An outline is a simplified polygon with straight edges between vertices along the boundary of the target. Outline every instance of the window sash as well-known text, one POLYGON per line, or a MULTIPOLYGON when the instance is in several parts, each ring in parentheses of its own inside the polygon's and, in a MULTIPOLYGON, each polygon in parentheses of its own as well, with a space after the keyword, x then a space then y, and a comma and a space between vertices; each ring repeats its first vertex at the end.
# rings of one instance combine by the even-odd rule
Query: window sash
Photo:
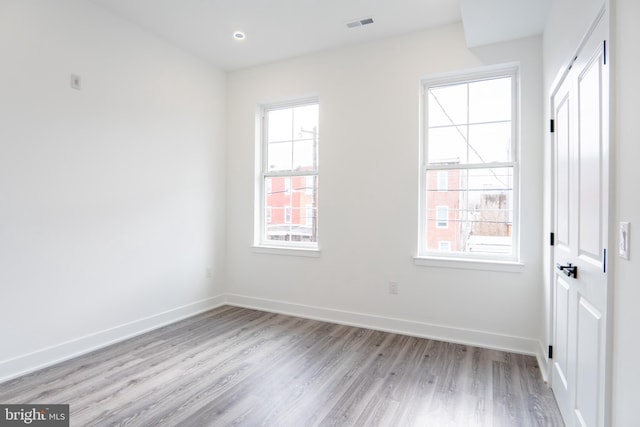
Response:
MULTIPOLYGON (((423 80, 422 110, 421 155, 422 160, 420 189, 420 210, 418 256, 454 258, 463 260, 467 258, 499 261, 512 260, 517 260, 519 256, 519 205, 520 193, 518 150, 518 71, 516 66, 507 68, 495 69, 484 72, 452 75, 432 80, 423 80), (439 221, 435 217, 438 203, 434 201, 428 206, 428 191, 438 191, 441 195, 452 190, 449 189, 442 190, 439 185, 440 180, 436 178, 436 188, 427 189, 427 177, 430 171, 492 169, 503 169, 509 167, 512 171, 512 188, 508 190, 513 204, 511 208, 511 252, 507 254, 478 253, 474 254, 460 250, 440 251, 438 246, 434 249, 429 249, 428 221, 428 209, 434 212, 434 225, 438 225, 439 221), (460 85, 501 78, 511 78, 511 120, 510 141, 508 157, 505 161, 454 163, 441 162, 435 163, 429 163, 429 129, 448 126, 447 125, 429 127, 429 90, 433 88, 444 88, 456 85, 460 85)), ((479 124, 468 120, 466 122, 449 124, 451 128, 467 126, 479 124)), ((502 120, 490 120, 482 123, 505 122, 502 120)), ((432 238, 438 239, 438 235, 433 234, 432 238)), ((449 222, 449 228, 453 225, 449 222)))
MULTIPOLYGON (((319 134, 299 138, 293 135, 291 141, 292 149, 291 169, 281 169, 269 170, 269 152, 270 144, 282 142, 269 141, 269 113, 274 111, 292 109, 320 104, 317 99, 309 99, 296 102, 273 105, 263 107, 261 114, 260 158, 260 182, 258 186, 260 193, 257 217, 259 221, 256 230, 255 244, 259 246, 274 246, 293 249, 318 249, 318 209, 317 200, 319 168, 318 161, 319 134), (266 183, 269 178, 277 178, 280 177, 289 178, 289 187, 285 194, 292 197, 296 191, 293 187, 292 179, 301 178, 305 183, 315 183, 315 188, 308 189, 306 184, 304 189, 299 191, 307 197, 313 197, 313 208, 314 216, 311 221, 311 226, 305 218, 306 211, 305 206, 297 206, 292 203, 282 208, 283 221, 282 227, 289 226, 289 236, 294 237, 292 229, 299 225, 312 228, 310 234, 315 241, 275 240, 268 234, 268 225, 274 228, 274 212, 271 216, 272 224, 267 224, 267 211, 268 205, 266 183), (313 161, 303 170, 294 169, 295 143, 305 143, 316 140, 312 149, 313 161), (294 224, 294 218, 298 218, 303 222, 300 224, 294 224)), ((320 124, 316 120, 316 126, 320 124)), ((306 235, 298 238, 306 238, 306 235)))

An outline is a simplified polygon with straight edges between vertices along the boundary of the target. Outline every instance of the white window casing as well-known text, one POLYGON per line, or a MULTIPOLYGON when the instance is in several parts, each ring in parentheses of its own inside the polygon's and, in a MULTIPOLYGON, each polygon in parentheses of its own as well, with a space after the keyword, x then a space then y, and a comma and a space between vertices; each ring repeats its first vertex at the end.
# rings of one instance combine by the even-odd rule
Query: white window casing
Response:
POLYGON ((519 182, 518 69, 516 65, 483 69, 426 79, 422 81, 421 113, 419 231, 416 264, 425 265, 421 260, 442 258, 449 262, 453 260, 505 263, 519 263, 519 182), (439 242, 450 242, 447 249, 439 242))

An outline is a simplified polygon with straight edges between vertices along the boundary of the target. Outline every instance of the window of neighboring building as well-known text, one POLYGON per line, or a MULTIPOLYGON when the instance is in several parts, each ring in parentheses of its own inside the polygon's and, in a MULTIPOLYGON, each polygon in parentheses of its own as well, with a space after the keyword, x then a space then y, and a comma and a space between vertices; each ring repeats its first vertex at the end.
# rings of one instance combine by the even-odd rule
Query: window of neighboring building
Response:
POLYGON ((438 243, 439 249, 439 251, 445 252, 449 252, 450 250, 450 242, 448 241, 441 241, 438 243))
POLYGON ((256 228, 256 245, 281 246, 291 248, 317 248, 318 238, 317 214, 318 210, 318 156, 319 134, 319 103, 315 100, 283 105, 270 105, 264 107, 262 117, 260 186, 258 191, 260 226, 256 228))
POLYGON ((284 221, 286 224, 290 224, 292 221, 292 209, 290 206, 286 206, 285 209, 285 217, 284 221))
POLYGON ((448 171, 438 171, 437 174, 437 191, 447 191, 448 189, 448 171))
POLYGON ((518 169, 517 154, 517 68, 498 70, 424 81, 423 103, 425 112, 424 121, 423 158, 421 174, 421 202, 419 256, 435 256, 446 251, 448 257, 455 256, 488 259, 517 259, 517 243, 518 169), (443 247, 440 242, 449 242, 448 248, 443 247))
POLYGON ((437 206, 436 209, 436 227, 439 228, 447 228, 448 226, 449 208, 448 206, 437 206))

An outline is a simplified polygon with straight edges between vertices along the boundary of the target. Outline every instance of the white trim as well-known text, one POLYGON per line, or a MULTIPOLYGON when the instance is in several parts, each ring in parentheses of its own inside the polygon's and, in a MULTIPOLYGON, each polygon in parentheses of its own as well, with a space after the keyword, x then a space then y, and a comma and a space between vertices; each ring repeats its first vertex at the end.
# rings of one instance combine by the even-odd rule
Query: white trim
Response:
POLYGON ((549 373, 551 372, 550 361, 547 356, 547 349, 542 341, 538 341, 538 348, 536 354, 536 356, 541 375, 546 384, 550 387, 550 380, 549 373))
POLYGON ((0 361, 0 383, 58 363, 74 358, 161 327, 224 305, 225 299, 223 295, 219 295, 175 308, 169 310, 80 337, 7 360, 0 361))
POLYGON ((538 341, 534 339, 461 328, 457 328, 402 319, 393 318, 306 305, 234 294, 227 294, 226 299, 228 305, 236 306, 278 313, 351 326, 360 327, 382 331, 473 346, 517 353, 537 356, 538 350, 540 346, 538 341))
POLYGON ((509 63, 489 65, 466 69, 459 71, 455 71, 436 74, 425 76, 420 79, 421 86, 425 89, 425 84, 436 86, 444 86, 459 82, 463 80, 470 82, 486 80, 495 77, 499 77, 511 72, 519 72, 520 62, 509 62, 509 63))
POLYGON ((521 262, 511 261, 501 261, 497 259, 490 260, 480 259, 473 259, 438 257, 414 256, 414 265, 419 266, 443 268, 489 271, 503 272, 520 273, 524 271, 525 264, 521 262))
POLYGON ((281 247, 261 245, 254 245, 251 252, 260 254, 281 255, 292 256, 309 257, 313 257, 317 258, 321 256, 321 251, 316 248, 311 248, 285 246, 281 247))

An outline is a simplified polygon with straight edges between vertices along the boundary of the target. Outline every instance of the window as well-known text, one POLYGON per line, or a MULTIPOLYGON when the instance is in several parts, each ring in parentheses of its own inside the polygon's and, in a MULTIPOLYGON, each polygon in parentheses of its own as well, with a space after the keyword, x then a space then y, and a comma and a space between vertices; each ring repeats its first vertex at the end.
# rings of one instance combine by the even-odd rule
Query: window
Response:
POLYGON ((448 171, 438 171, 437 174, 437 191, 447 191, 448 189, 448 171))
POLYGON ((423 103, 424 107, 421 183, 419 256, 436 256, 447 251, 446 257, 475 258, 494 260, 515 260, 517 256, 517 233, 518 167, 516 151, 517 143, 517 69, 511 68, 498 71, 471 74, 450 78, 424 81, 423 103))
POLYGON ((450 242, 448 241, 441 241, 437 244, 439 245, 439 250, 443 252, 447 252, 450 251, 450 242))
POLYGON ((285 217, 284 222, 287 224, 291 224, 292 218, 292 213, 291 208, 290 206, 286 206, 285 209, 285 217))
POLYGON ((317 210, 318 206, 318 155, 319 133, 319 104, 315 101, 304 101, 299 103, 283 105, 272 105, 264 107, 262 117, 260 181, 258 200, 260 200, 259 211, 260 225, 256 227, 256 244, 266 246, 278 246, 310 249, 317 248, 318 236, 317 210))
POLYGON ((449 207, 447 206, 437 206, 436 209, 436 227, 439 228, 447 228, 448 226, 449 207))

